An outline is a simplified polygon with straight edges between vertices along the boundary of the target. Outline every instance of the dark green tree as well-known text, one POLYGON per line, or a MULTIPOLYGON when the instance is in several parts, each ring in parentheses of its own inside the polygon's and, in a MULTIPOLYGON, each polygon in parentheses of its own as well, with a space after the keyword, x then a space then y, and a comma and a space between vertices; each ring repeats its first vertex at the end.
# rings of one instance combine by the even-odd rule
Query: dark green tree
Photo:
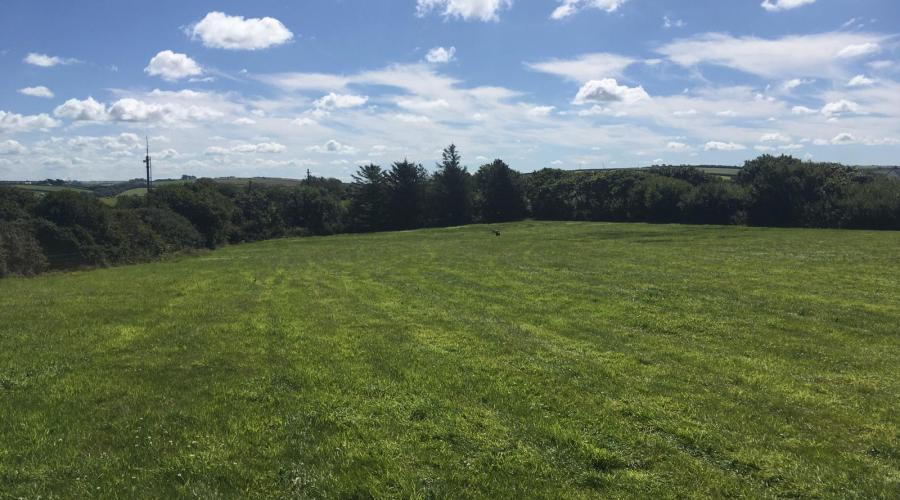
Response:
POLYGON ((519 220, 526 216, 526 208, 523 188, 520 174, 512 169, 501 160, 497 159, 491 163, 481 166, 475 175, 474 180, 476 189, 475 200, 479 220, 486 222, 499 222, 519 220))
POLYGON ((455 145, 452 144, 442 151, 442 160, 438 165, 432 181, 431 204, 434 222, 438 225, 445 226, 455 226, 465 224, 471 221, 472 205, 471 177, 466 167, 461 166, 461 158, 455 145))
POLYGON ((348 216, 350 229, 354 231, 377 231, 385 228, 387 224, 387 210, 388 196, 386 175, 383 169, 378 165, 370 164, 358 168, 357 172, 352 176, 353 180, 348 216))
POLYGON ((392 164, 391 170, 386 173, 386 182, 388 193, 388 219, 390 228, 401 230, 417 228, 424 224, 426 210, 425 201, 425 192, 428 176, 426 171, 421 164, 414 163, 406 160, 392 164))

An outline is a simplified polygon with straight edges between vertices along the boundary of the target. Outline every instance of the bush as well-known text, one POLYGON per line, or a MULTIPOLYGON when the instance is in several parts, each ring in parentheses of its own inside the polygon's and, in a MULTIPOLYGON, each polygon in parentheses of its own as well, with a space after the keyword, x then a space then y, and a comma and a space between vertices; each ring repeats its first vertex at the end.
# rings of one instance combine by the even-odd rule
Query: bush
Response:
POLYGON ((0 277, 11 275, 35 275, 47 268, 47 261, 39 243, 33 236, 31 228, 22 222, 16 223, 0 221, 0 277))

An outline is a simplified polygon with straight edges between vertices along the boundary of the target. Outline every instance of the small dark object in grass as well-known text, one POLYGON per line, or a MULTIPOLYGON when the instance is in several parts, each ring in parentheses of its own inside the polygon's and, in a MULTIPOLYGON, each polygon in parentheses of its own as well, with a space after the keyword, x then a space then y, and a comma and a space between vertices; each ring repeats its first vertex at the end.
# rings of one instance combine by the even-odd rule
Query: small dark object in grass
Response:
POLYGON ((501 236, 501 232, 498 230, 492 230, 492 231, 495 235, 496 236, 501 236))

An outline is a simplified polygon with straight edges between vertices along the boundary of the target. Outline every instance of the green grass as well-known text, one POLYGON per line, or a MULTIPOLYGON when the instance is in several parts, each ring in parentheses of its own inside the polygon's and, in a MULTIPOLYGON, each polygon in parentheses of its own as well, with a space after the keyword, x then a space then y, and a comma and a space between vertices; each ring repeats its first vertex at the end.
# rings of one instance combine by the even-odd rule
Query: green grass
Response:
POLYGON ((10 187, 41 193, 44 193, 68 190, 87 193, 91 191, 86 189, 69 186, 36 185, 34 184, 14 184, 10 187))
POLYGON ((145 196, 147 192, 147 187, 141 188, 135 188, 124 191, 116 195, 116 198, 126 196, 145 196))
POLYGON ((740 167, 701 167, 700 170, 708 174, 728 178, 736 177, 740 173, 741 169, 740 167))
POLYGON ((900 233, 663 225, 527 222, 502 226, 502 237, 494 237, 485 226, 368 235, 279 240, 238 246, 162 263, 0 281, 0 496, 9 497, 472 497, 512 498, 762 496, 896 498, 900 489, 900 380, 900 233))

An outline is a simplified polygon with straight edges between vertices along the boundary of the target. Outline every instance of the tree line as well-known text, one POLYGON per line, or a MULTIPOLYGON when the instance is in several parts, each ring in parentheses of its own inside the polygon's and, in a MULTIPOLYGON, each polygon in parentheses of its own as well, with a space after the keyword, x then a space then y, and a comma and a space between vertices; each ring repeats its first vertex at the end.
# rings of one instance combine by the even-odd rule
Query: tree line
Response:
POLYGON ((445 150, 432 175, 421 165, 404 159, 386 168, 373 164, 360 166, 349 185, 335 179, 310 177, 295 186, 241 186, 202 179, 187 183, 161 186, 143 196, 121 196, 113 207, 95 197, 70 190, 38 194, 13 188, 0 188, 0 277, 11 274, 30 275, 49 270, 141 262, 180 252, 280 237, 407 229, 512 221, 524 219, 712 224, 739 224, 760 226, 881 229, 900 230, 900 180, 837 164, 804 162, 788 156, 763 156, 747 162, 735 179, 720 178, 692 167, 657 167, 645 169, 580 172, 547 168, 524 176, 499 159, 469 172, 453 144, 445 150))

